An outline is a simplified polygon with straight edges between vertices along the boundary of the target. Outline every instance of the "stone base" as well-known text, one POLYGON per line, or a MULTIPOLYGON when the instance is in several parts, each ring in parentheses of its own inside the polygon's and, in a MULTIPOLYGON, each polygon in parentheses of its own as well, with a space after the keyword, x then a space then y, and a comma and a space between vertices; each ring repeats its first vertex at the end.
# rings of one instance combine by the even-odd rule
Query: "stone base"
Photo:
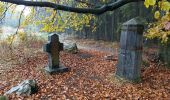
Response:
POLYGON ((46 68, 45 66, 45 71, 46 71, 51 74, 60 73, 61 73, 67 72, 71 69, 63 66, 61 66, 57 67, 59 68, 51 69, 48 65, 46 68))

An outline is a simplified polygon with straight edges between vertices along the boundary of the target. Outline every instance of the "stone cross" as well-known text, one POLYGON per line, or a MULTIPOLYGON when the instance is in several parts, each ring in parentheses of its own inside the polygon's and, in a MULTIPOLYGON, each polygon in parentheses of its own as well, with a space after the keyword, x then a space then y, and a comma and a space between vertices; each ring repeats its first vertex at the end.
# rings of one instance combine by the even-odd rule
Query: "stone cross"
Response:
POLYGON ((57 34, 50 34, 48 37, 48 43, 44 45, 43 50, 44 48, 44 51, 48 53, 48 64, 45 68, 46 71, 50 73, 60 72, 64 72, 68 71, 68 68, 64 67, 65 66, 60 65, 59 58, 59 52, 63 50, 63 43, 61 43, 59 42, 59 38, 57 34))
POLYGON ((118 58, 118 64, 116 72, 116 76, 118 76, 134 82, 136 82, 140 81, 140 78, 141 68, 140 68, 142 60, 142 56, 143 38, 143 31, 144 27, 142 23, 139 18, 134 18, 123 24, 123 26, 121 30, 120 46, 118 58))

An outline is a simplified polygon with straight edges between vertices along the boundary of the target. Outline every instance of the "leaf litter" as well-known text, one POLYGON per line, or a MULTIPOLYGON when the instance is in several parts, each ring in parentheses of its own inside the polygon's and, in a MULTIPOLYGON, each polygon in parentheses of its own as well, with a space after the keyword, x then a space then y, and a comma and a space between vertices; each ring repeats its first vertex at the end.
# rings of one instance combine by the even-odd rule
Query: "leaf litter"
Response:
MULTIPOLYGON (((72 54, 64 52, 60 52, 60 62, 67 67, 71 68, 70 72, 63 73, 51 75, 45 73, 44 68, 46 66, 48 57, 45 53, 38 49, 34 54, 28 57, 22 57, 24 56, 23 52, 19 52, 15 55, 17 55, 18 59, 22 59, 21 63, 16 64, 6 70, 2 70, 0 74, 0 94, 2 95, 13 86, 17 85, 17 84, 26 79, 36 79, 39 88, 37 93, 30 96, 17 96, 16 94, 8 95, 9 99, 14 100, 66 100, 64 99, 71 100, 82 100, 93 99, 97 100, 100 99, 109 100, 116 99, 121 100, 126 99, 130 100, 132 99, 136 100, 141 99, 151 99, 149 100, 163 99, 168 100, 170 97, 170 70, 164 67, 160 67, 156 64, 151 61, 149 67, 142 67, 141 79, 141 83, 135 84, 127 82, 123 82, 115 81, 114 74, 116 70, 116 65, 117 61, 105 60, 104 56, 108 55, 108 53, 100 51, 92 50, 85 50, 81 49, 78 54, 72 54), (87 54, 91 56, 85 59, 81 58, 79 54, 87 54)), ((2 64, 0 69, 5 69, 3 68, 11 65, 6 65, 2 64)))

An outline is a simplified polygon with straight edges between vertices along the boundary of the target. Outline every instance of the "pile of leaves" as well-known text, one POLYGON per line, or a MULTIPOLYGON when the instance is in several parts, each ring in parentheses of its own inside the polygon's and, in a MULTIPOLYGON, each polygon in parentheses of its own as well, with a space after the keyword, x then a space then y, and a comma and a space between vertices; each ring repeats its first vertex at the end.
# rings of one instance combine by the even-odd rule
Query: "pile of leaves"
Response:
POLYGON ((78 54, 71 54, 64 52, 60 52, 60 60, 63 65, 72 69, 69 72, 51 75, 50 75, 44 71, 44 67, 46 66, 48 58, 46 53, 43 52, 40 48, 36 48, 32 49, 28 49, 31 50, 31 55, 28 57, 23 57, 24 53, 23 49, 16 54, 18 59, 22 59, 21 63, 13 64, 9 69, 5 70, 5 68, 11 65, 0 64, 0 69, 3 69, 0 74, 0 94, 2 95, 13 86, 17 85, 17 84, 26 79, 36 79, 39 88, 37 93, 30 96, 18 96, 14 94, 8 96, 9 99, 14 100, 44 100, 58 100, 68 99, 72 100, 97 99, 95 100, 102 99, 152 99, 150 100, 159 99, 166 99, 170 98, 170 70, 163 67, 159 67, 151 61, 149 67, 142 67, 141 83, 134 84, 117 80, 114 76, 116 69, 116 65, 117 61, 105 60, 103 56, 109 55, 108 53, 99 51, 91 50, 80 50, 78 54), (82 55, 91 55, 87 57, 82 57, 82 55))

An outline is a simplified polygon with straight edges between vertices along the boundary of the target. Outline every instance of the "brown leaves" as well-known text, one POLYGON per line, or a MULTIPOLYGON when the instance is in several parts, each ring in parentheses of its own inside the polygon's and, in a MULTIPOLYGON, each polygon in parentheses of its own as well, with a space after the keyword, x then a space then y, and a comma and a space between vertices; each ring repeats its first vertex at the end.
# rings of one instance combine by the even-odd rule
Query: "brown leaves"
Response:
POLYGON ((150 63, 150 67, 142 69, 142 82, 138 84, 125 83, 119 86, 116 83, 116 81, 113 82, 107 78, 109 77, 113 77, 113 73, 115 73, 115 65, 117 61, 105 60, 104 56, 109 54, 102 52, 90 50, 91 51, 84 50, 80 50, 79 54, 71 54, 63 52, 61 53, 60 58, 61 63, 67 67, 71 67, 71 71, 66 73, 51 75, 45 73, 43 69, 47 62, 47 55, 39 50, 31 57, 27 57, 23 58, 24 63, 21 63, 10 69, 6 71, 3 71, 1 78, 2 84, 0 80, 0 86, 6 86, 0 89, 0 94, 4 94, 4 92, 21 81, 28 78, 31 79, 35 79, 38 83, 39 88, 38 93, 34 94, 30 97, 18 96, 14 94, 9 96, 10 99, 15 100, 33 100, 47 99, 56 100, 69 99, 67 100, 74 99, 80 100, 93 99, 121 99, 119 100, 125 99, 129 99, 127 100, 134 99, 164 99, 162 98, 168 99, 168 96, 170 96, 170 77, 169 79, 170 74, 170 70, 168 69, 155 67, 154 63, 150 63), (80 54, 89 54, 92 56, 85 58, 80 57, 80 54), (8 83, 8 86, 3 84, 8 83))

